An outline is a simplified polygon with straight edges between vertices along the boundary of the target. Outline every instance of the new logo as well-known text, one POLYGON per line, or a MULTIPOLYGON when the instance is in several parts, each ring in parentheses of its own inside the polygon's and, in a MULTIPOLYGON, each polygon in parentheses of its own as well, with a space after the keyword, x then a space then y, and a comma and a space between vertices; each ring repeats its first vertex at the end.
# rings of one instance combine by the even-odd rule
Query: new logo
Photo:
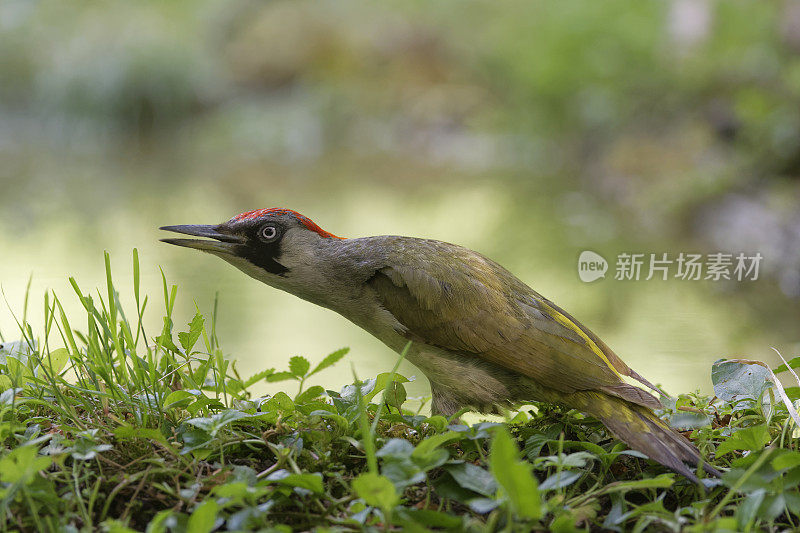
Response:
POLYGON ((578 274, 581 281, 589 283, 604 277, 608 269, 608 262, 600 255, 592 251, 586 250, 580 253, 578 260, 578 274))

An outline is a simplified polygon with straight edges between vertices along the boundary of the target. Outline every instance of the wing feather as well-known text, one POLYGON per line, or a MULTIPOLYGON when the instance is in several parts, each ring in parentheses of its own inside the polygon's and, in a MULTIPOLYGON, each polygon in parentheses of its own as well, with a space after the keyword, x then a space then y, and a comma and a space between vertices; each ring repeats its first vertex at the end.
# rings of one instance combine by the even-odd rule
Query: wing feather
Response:
POLYGON ((410 339, 469 356, 475 356, 531 378, 544 385, 566 393, 582 390, 600 390, 649 407, 661 406, 648 392, 622 382, 621 375, 631 376, 652 387, 649 383, 634 372, 595 335, 560 308, 528 287, 504 268, 479 254, 464 248, 436 241, 421 241, 425 245, 416 247, 413 255, 405 253, 390 255, 385 265, 375 271, 368 283, 384 306, 407 329, 403 333, 410 339))

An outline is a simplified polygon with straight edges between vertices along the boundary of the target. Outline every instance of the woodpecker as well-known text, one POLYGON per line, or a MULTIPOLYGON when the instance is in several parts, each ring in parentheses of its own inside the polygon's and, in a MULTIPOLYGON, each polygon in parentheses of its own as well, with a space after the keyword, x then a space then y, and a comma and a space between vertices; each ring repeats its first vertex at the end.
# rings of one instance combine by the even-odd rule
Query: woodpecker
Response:
POLYGON ((166 238, 161 241, 214 254, 257 280, 338 313, 362 328, 399 353, 412 341, 406 357, 430 379, 433 413, 450 416, 465 407, 486 414, 534 400, 563 405, 597 417, 615 436, 652 459, 698 483, 692 469, 702 463, 705 471, 718 477, 719 471, 704 463, 696 446, 657 417, 653 410, 662 407, 656 396, 623 380, 626 376, 652 390, 659 390, 623 362, 602 340, 556 304, 539 294, 499 264, 470 249, 440 241, 400 236, 378 236, 344 239, 326 231, 300 213, 281 207, 244 212, 221 224, 164 226, 159 229, 201 238, 166 238))

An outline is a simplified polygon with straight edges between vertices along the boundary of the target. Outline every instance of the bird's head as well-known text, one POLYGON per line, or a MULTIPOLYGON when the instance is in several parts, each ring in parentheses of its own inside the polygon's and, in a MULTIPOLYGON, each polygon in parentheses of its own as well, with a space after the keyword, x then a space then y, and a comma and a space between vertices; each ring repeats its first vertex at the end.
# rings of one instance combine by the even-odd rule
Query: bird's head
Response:
POLYGON ((340 238, 322 229, 307 217, 290 209, 271 208, 246 212, 218 225, 186 225, 164 226, 159 229, 201 238, 203 239, 171 238, 160 239, 166 243, 195 249, 216 255, 248 274, 268 284, 279 285, 280 280, 290 275, 295 268, 301 269, 312 260, 320 248, 340 238))

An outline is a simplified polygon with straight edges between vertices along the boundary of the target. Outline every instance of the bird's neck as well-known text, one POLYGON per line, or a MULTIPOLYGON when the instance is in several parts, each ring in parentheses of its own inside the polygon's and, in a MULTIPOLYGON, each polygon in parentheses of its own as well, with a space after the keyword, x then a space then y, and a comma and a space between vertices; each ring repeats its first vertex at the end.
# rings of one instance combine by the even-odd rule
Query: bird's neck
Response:
POLYGON ((310 302, 342 313, 346 312, 362 290, 363 282, 356 261, 352 260, 347 252, 348 247, 346 240, 311 237, 312 241, 300 246, 287 247, 276 260, 288 270, 282 276, 267 275, 253 276, 274 287, 283 290, 310 302))

